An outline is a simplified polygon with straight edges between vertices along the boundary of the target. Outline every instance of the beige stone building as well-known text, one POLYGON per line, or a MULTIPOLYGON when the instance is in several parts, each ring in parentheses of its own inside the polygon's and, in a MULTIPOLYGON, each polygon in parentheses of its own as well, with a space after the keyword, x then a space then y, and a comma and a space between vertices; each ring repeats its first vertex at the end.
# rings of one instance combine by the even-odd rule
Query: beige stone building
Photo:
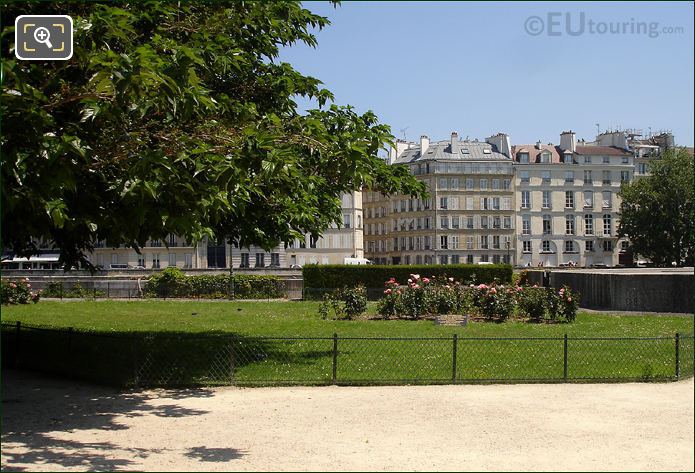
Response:
POLYGON ((454 132, 449 140, 433 142, 426 136, 422 136, 419 144, 399 141, 389 157, 389 163, 407 165, 416 178, 427 185, 432 198, 424 200, 403 196, 386 197, 377 192, 366 192, 364 201, 365 223, 365 256, 379 264, 438 264, 514 262, 515 249, 513 170, 508 136, 501 134, 496 135, 483 142, 458 139, 458 135, 454 132))
POLYGON ((614 266, 621 263, 621 254, 627 247, 627 241, 617 239, 618 213, 620 205, 618 194, 621 184, 634 178, 634 159, 631 151, 615 146, 577 144, 575 134, 570 131, 561 133, 560 146, 537 144, 529 145, 515 145, 512 149, 516 172, 515 176, 517 209, 516 224, 518 229, 517 260, 520 266, 555 266, 571 264, 579 266, 601 265, 614 266))

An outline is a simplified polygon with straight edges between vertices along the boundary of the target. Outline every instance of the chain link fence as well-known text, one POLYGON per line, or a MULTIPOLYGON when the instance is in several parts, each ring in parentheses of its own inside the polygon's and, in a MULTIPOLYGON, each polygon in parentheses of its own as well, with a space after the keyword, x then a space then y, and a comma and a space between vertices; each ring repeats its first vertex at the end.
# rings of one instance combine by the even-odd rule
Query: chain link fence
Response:
POLYGON ((653 381, 674 380, 693 375, 693 334, 668 337, 610 338, 561 337, 511 338, 444 337, 410 338, 366 337, 251 337, 221 333, 203 334, 177 333, 100 333, 17 324, 2 324, 2 359, 5 366, 26 368, 119 386, 193 386, 232 385, 236 386, 321 385, 449 384, 456 383, 505 382, 653 381))

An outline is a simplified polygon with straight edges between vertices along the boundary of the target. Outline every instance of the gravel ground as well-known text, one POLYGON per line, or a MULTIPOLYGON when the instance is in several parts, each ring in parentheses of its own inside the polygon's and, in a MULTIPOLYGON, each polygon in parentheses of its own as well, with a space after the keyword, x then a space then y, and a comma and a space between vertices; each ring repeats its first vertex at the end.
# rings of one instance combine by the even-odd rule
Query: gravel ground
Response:
POLYGON ((369 387, 216 388, 212 389, 124 391, 48 378, 24 372, 5 371, 2 380, 2 471, 152 470, 156 471, 347 470, 378 471, 491 470, 694 471, 694 379, 663 384, 560 384, 369 387))

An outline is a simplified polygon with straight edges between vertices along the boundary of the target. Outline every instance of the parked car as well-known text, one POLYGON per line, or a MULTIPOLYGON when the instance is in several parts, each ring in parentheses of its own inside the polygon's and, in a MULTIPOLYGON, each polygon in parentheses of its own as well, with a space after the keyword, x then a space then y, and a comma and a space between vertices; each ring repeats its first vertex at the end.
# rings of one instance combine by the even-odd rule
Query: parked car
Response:
POLYGON ((292 269, 302 269, 302 266, 297 264, 293 264, 289 266, 291 270, 292 269))
POLYGON ((110 264, 109 269, 113 269, 111 270, 118 269, 129 269, 129 265, 127 264, 110 264))

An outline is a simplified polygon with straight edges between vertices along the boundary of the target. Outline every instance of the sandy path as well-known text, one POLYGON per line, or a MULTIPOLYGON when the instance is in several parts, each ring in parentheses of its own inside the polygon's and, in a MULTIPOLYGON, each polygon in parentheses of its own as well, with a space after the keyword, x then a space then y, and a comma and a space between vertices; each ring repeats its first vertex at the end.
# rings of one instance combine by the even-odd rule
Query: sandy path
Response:
POLYGON ((3 372, 2 463, 3 471, 126 470, 187 471, 274 470, 563 470, 694 471, 694 380, 666 384, 520 385, 460 386, 274 388, 120 392, 101 387, 42 378, 25 372, 3 372))

